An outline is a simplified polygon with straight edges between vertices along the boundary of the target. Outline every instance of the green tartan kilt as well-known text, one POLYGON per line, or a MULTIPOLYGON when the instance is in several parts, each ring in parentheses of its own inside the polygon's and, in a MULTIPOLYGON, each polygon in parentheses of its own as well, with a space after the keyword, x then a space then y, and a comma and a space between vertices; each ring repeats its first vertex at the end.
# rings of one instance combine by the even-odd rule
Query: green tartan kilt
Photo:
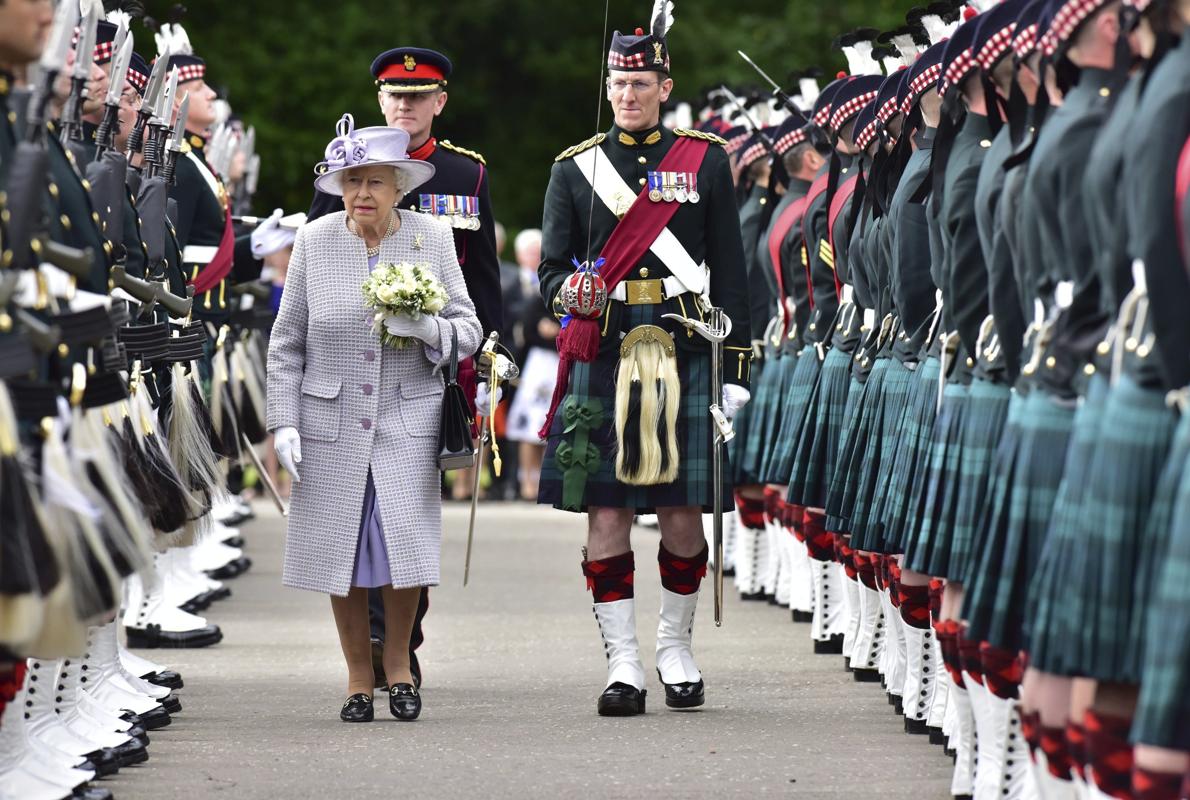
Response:
POLYGON ((921 385, 916 372, 917 363, 906 363, 894 358, 885 379, 884 393, 886 405, 884 416, 885 427, 881 437, 880 460, 880 469, 875 475, 876 481, 871 490, 870 507, 867 512, 868 543, 872 551, 890 554, 900 552, 900 545, 889 541, 884 521, 888 497, 903 436, 906 418, 910 412, 921 385))
POLYGON ((914 534, 905 545, 905 564, 913 570, 938 577, 946 576, 950 568, 951 536, 957 513, 957 495, 963 430, 965 422, 969 385, 951 382, 945 386, 942 400, 929 445, 924 494, 920 496, 919 524, 913 527, 914 534))
POLYGON ((987 542, 981 564, 987 585, 976 584, 979 594, 978 607, 984 615, 975 623, 968 619, 972 640, 977 635, 999 648, 1016 651, 1022 648, 1028 586, 1038 562, 1062 477, 1074 416, 1074 405, 1060 401, 1036 387, 1026 399, 1020 415, 1019 436, 1013 443, 1013 451, 997 462, 998 474, 983 519, 987 542))
POLYGON ((1132 734, 1133 741, 1176 750, 1190 750, 1190 612, 1190 512, 1190 422, 1190 414, 1185 414, 1180 421, 1149 526, 1160 526, 1153 538, 1165 533, 1166 547, 1154 554, 1151 583, 1136 583, 1140 598, 1151 592, 1145 615, 1134 623, 1145 628, 1143 652, 1143 678, 1132 734))
POLYGON ((759 424, 756 429, 756 449, 751 454, 755 465, 750 472, 756 479, 756 483, 761 484, 765 483, 768 465, 772 458, 775 447, 776 435, 784 414, 782 400, 786 396, 799 360, 800 353, 791 353, 785 352, 774 362, 771 368, 773 375, 768 401, 765 408, 763 420, 758 420, 759 424))
POLYGON ((1073 607, 1081 594, 1078 588, 1090 579, 1098 556, 1087 548, 1081 530, 1084 500, 1087 490, 1089 471, 1101 442, 1101 428, 1110 384, 1104 373, 1098 371, 1090 381, 1084 398, 1076 412, 1072 437, 1063 478, 1039 563, 1028 590, 1028 607, 1032 610, 1026 625, 1030 663, 1046 673, 1077 675, 1088 658, 1081 650, 1081 627, 1072 627, 1072 622, 1081 625, 1082 610, 1073 607))
MULTIPOLYGON (((598 449, 598 464, 586 480, 579 512, 585 512, 589 506, 631 508, 640 513, 653 513, 657 507, 701 506, 709 514, 713 501, 711 444, 712 424, 709 413, 711 360, 708 353, 686 351, 679 347, 676 356, 681 395, 676 426, 676 438, 679 455, 678 475, 672 483, 649 486, 633 486, 618 481, 615 476, 616 439, 614 429, 615 383, 619 356, 618 349, 602 352, 593 363, 575 363, 572 367, 566 395, 552 424, 542 468, 538 502, 566 510, 563 500, 563 470, 557 459, 559 445, 573 438, 574 434, 564 434, 566 404, 598 400, 602 407, 602 423, 590 431, 590 442, 598 449)), ((626 306, 627 330, 638 324, 655 324, 652 315, 654 306, 626 306)), ((730 479, 731 469, 725 453, 723 494, 724 508, 730 509, 733 503, 730 479)))
MULTIPOLYGON (((1080 520, 1083 548, 1096 555, 1090 581, 1074 590, 1081 595, 1074 605, 1082 611, 1081 631, 1085 674, 1101 681, 1136 683, 1140 681, 1144 607, 1150 590, 1153 554, 1166 546, 1168 527, 1159 523, 1160 531, 1146 528, 1177 424, 1175 413, 1166 406, 1164 390, 1144 388, 1124 374, 1107 397, 1100 437, 1102 442, 1091 467, 1080 520)), ((1166 506, 1173 489, 1167 487, 1166 506)))
POLYGON ((767 355, 759 374, 754 368, 752 384, 755 390, 752 400, 743 408, 748 414, 746 427, 742 429, 737 425, 737 435, 732 444, 731 457, 736 472, 735 486, 759 484, 758 475, 765 448, 767 430, 771 427, 771 421, 784 359, 767 355))
POLYGON ((993 460, 1003 434, 1011 392, 1010 386, 975 377, 969 387, 960 458, 957 507, 951 544, 950 573, 944 577, 966 583, 973 561, 971 557, 982 546, 980 522, 984 511, 993 460))
POLYGON ((782 397, 779 405, 781 413, 780 422, 772 435, 772 447, 769 452, 769 458, 762 473, 763 483, 787 485, 792 468, 793 455, 811 394, 819 376, 821 363, 813 346, 808 344, 800 354, 787 391, 782 397))
POLYGON ((910 387, 910 397, 902 424, 898 449, 889 479, 881 522, 884 527, 884 539, 891 552, 903 552, 913 530, 910 526, 910 514, 917 504, 915 500, 924 467, 924 453, 936 417, 937 383, 941 365, 938 358, 932 356, 919 364, 910 387))
POLYGON ((856 467, 854 482, 854 497, 850 517, 851 547, 869 551, 883 551, 879 527, 872 516, 875 503, 875 489, 883 472, 889 468, 886 442, 891 436, 890 418, 898 416, 907 392, 910 373, 898 359, 882 356, 877 359, 867 383, 869 387, 880 373, 871 406, 865 447, 856 467))
POLYGON ((859 436, 858 429, 864 406, 864 394, 868 388, 868 382, 860 377, 852 369, 851 388, 847 390, 847 404, 844 410, 843 428, 839 432, 839 449, 834 461, 834 469, 827 487, 826 502, 826 530, 834 532, 846 532, 846 520, 842 519, 838 513, 843 507, 843 489, 846 479, 845 472, 849 464, 859 436))
POLYGON ((818 508, 824 507, 828 479, 833 472, 847 402, 850 379, 851 354, 837 347, 832 347, 823 361, 818 382, 812 394, 807 414, 807 423, 802 426, 792 465, 787 502, 807 507, 818 508))
POLYGON ((745 468, 749 435, 761 407, 761 403, 765 401, 762 390, 766 372, 762 362, 757 361, 753 366, 751 373, 751 384, 753 391, 751 399, 737 414, 733 421, 735 437, 726 445, 732 467, 728 480, 735 486, 754 484, 745 468))

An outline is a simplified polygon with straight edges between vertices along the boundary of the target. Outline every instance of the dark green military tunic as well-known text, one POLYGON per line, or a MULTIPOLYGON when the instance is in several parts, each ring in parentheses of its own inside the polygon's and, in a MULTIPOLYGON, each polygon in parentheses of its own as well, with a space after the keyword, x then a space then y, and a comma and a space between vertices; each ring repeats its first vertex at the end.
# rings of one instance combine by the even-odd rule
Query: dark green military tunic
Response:
MULTIPOLYGON (((710 480, 709 343, 662 315, 669 313, 695 317, 701 313, 694 294, 686 292, 654 305, 632 305, 610 300, 602 318, 600 353, 594 363, 573 365, 567 395, 554 421, 543 466, 539 502, 580 511, 591 505, 645 509, 661 506, 711 506, 712 494, 710 480), (682 394, 677 431, 680 460, 679 473, 675 483, 637 488, 617 482, 614 475, 614 381, 621 337, 641 323, 664 327, 675 339, 682 394), (572 488, 564 497, 563 472, 574 465, 573 449, 581 446, 574 426, 584 427, 597 452, 597 465, 589 462, 581 499, 576 504, 572 488)), ((544 203, 542 257, 539 273, 542 298, 562 317, 557 297, 561 285, 574 271, 572 260, 595 260, 619 221, 593 191, 572 157, 591 147, 600 147, 626 184, 635 192, 646 185, 648 172, 654 170, 682 134, 708 138, 706 134, 657 128, 629 133, 614 126, 610 131, 562 153, 554 164, 544 203)), ((733 330, 726 344, 724 380, 747 387, 751 354, 748 282, 731 171, 721 140, 714 136, 697 175, 700 202, 681 204, 668 226, 695 262, 709 267, 709 296, 733 321, 733 330)), ((656 279, 670 276, 669 268, 651 251, 644 254, 627 279, 656 279)))
MULTIPOLYGON (((825 190, 815 198, 807 207, 804 218, 805 241, 813 304, 812 320, 807 330, 807 341, 818 343, 828 341, 831 334, 831 326, 837 313, 839 302, 835 280, 833 256, 830 250, 828 224, 830 198, 825 190)), ((840 183, 844 180, 850 165, 850 157, 840 156, 842 162, 838 179, 840 183)), ((829 163, 819 172, 819 177, 828 174, 829 163)))
POLYGON ((885 225, 890 241, 889 281, 904 337, 898 343, 896 353, 903 359, 912 359, 926 342, 931 314, 936 305, 936 290, 930 271, 929 227, 925 204, 912 201, 921 184, 929 175, 935 129, 927 128, 914 136, 917 148, 907 161, 887 211, 885 225))
POLYGON ((776 289, 775 279, 770 270, 765 269, 757 246, 763 243, 763 236, 767 229, 772 208, 769 204, 768 187, 753 185, 740 209, 740 226, 750 288, 750 313, 752 324, 751 337, 753 341, 761 340, 772 312, 776 289))

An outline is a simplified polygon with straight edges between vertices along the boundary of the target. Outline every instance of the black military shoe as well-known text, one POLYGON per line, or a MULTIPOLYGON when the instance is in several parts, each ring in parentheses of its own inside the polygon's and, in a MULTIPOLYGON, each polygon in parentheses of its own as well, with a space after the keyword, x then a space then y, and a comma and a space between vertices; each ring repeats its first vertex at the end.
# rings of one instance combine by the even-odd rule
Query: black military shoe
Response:
POLYGON ((160 706, 140 714, 128 713, 121 715, 122 719, 145 730, 156 730, 169 725, 172 721, 171 715, 162 707, 160 706))
POLYGON ((364 693, 358 693, 350 696, 344 704, 340 712, 341 721, 352 723, 361 722, 371 722, 374 718, 374 706, 372 696, 364 693))
POLYGON ((106 777, 116 773, 120 767, 120 760, 114 748, 102 748, 85 754, 86 760, 92 764, 98 778, 99 777, 106 777))
POLYGON ((631 716, 645 713, 647 690, 637 688, 622 682, 615 682, 608 686, 598 699, 597 708, 599 716, 631 716))
POLYGON ((130 741, 113 748, 120 767, 124 767, 142 763, 148 760, 149 756, 147 747, 138 739, 134 737, 130 741))
POLYGON ((686 682, 675 684, 664 684, 666 699, 666 706, 672 709, 681 710, 697 708, 703 705, 705 701, 704 692, 704 683, 701 679, 696 682, 686 682))
POLYGON ((831 636, 826 640, 814 640, 814 654, 842 654, 843 650, 843 634, 836 634, 831 636))
POLYGON ((111 800, 114 796, 110 790, 102 788, 93 787, 88 784, 84 784, 74 789, 70 797, 80 800, 111 800))
POLYGON ((209 625, 188 631, 163 631, 159 625, 149 624, 144 628, 126 627, 127 643, 130 648, 196 648, 214 645, 222 640, 222 633, 217 625, 209 625))
POLYGON ((794 609, 791 612, 792 621, 796 623, 811 623, 813 618, 812 612, 794 609))
POLYGON ((169 670, 165 670, 145 676, 140 676, 145 680, 155 685, 160 686, 174 690, 181 690, 184 686, 184 682, 180 674, 175 671, 169 670))
POLYGON ((167 712, 172 715, 182 711, 182 705, 179 699, 171 693, 158 701, 167 712))

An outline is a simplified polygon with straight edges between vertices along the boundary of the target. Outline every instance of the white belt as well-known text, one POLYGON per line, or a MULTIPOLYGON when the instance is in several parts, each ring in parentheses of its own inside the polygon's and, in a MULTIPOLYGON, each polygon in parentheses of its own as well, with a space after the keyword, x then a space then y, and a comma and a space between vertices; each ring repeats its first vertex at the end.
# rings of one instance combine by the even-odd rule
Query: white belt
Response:
MULTIPOLYGON (((668 276, 661 279, 665 300, 690 291, 676 276, 668 276)), ((626 301, 626 281, 622 281, 610 292, 610 299, 622 302, 626 301)))
POLYGON ((213 260, 219 250, 218 246, 210 246, 188 245, 183 249, 183 262, 187 264, 208 264, 213 260))

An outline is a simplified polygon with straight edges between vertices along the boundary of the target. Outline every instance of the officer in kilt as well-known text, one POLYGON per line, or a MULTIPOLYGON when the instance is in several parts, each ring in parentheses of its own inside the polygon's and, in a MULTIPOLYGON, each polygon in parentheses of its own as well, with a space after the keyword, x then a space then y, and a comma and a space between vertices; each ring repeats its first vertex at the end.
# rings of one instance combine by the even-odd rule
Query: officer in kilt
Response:
POLYGON ((562 359, 551 413, 539 502, 588 515, 589 531, 582 569, 594 597, 594 608, 608 659, 608 678, 596 710, 607 716, 635 715, 645 712, 646 676, 637 645, 633 588, 635 568, 629 533, 635 513, 657 513, 662 537, 658 556, 663 598, 657 638, 657 669, 670 708, 692 708, 704 703, 704 684, 691 650, 693 619, 708 556, 700 515, 711 507, 715 490, 730 504, 729 488, 711 483, 712 403, 721 405, 729 419, 747 401, 751 353, 747 282, 733 182, 723 139, 711 134, 660 127, 660 107, 673 90, 666 34, 672 22, 672 5, 660 4, 648 31, 614 35, 608 57, 607 95, 616 119, 610 130, 562 152, 554 165, 545 200, 541 294, 566 326, 557 341, 562 359), (711 398, 709 343, 665 314, 699 321, 712 305, 722 308, 734 323, 725 344, 723 397, 711 398))

